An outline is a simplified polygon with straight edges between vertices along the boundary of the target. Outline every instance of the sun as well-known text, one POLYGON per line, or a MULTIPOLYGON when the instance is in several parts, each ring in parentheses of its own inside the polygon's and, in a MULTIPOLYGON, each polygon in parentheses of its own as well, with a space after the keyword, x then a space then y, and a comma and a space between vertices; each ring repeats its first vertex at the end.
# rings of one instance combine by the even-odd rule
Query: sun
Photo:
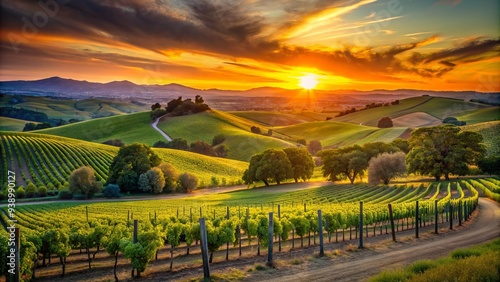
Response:
POLYGON ((310 75, 307 75, 300 77, 300 81, 299 86, 300 86, 305 89, 308 90, 314 89, 318 83, 317 76, 313 74, 308 74, 310 75))

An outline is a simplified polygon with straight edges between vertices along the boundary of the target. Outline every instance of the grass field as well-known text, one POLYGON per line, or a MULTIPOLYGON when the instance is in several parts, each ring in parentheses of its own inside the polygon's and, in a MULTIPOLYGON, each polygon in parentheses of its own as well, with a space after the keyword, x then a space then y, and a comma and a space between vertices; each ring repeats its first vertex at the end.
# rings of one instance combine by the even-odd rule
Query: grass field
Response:
POLYGON ((232 114, 239 117, 254 121, 261 124, 265 126, 286 126, 300 123, 316 121, 324 121, 328 117, 334 116, 336 113, 316 113, 312 112, 294 113, 280 112, 258 111, 241 111, 239 112, 229 112, 232 114))
POLYGON ((90 120, 73 124, 47 129, 36 131, 38 133, 48 134, 61 136, 100 143, 112 139, 120 139, 126 144, 130 144, 134 142, 138 142, 146 144, 150 146, 156 142, 161 140, 166 141, 159 133, 150 126, 150 112, 140 112, 131 114, 90 120))
POLYGON ((0 131, 22 131, 26 123, 32 122, 33 123, 38 123, 36 122, 28 121, 24 120, 11 118, 0 116, 0 131))
POLYGON ((259 126, 263 132, 267 132, 268 128, 254 122, 233 115, 225 112, 217 111, 213 111, 194 115, 177 117, 168 117, 162 120, 159 124, 159 128, 166 132, 173 138, 185 138, 189 143, 200 140, 211 144, 213 137, 219 134, 224 134, 227 138, 224 143, 229 149, 228 158, 247 161, 255 154, 259 153, 269 148, 283 148, 292 146, 294 145, 284 140, 252 133, 249 129, 253 126, 259 126))
POLYGON ((484 143, 487 149, 487 156, 496 156, 500 155, 500 121, 490 121, 492 122, 487 122, 469 125, 463 126, 460 128, 465 131, 471 131, 480 133, 484 139, 484 143))
MULTIPOLYGON (((472 103, 454 99, 424 96, 402 99, 398 105, 394 105, 386 106, 360 111, 333 119, 336 121, 350 122, 352 123, 373 126, 377 126, 378 121, 383 117, 397 118, 409 114, 420 112, 426 113, 438 119, 444 119, 445 117, 456 116, 464 113, 465 112, 471 114, 475 111, 481 110, 490 106, 476 103, 472 103)), ((406 126, 416 126, 410 124, 406 126)))
POLYGON ((489 108, 479 109, 470 113, 465 113, 461 115, 456 116, 458 120, 464 121, 468 124, 473 124, 485 122, 489 121, 500 120, 500 107, 491 107, 489 108))
MULTIPOLYGON (((120 148, 111 146, 94 143, 73 139, 43 134, 23 133, 5 133, 0 135, 3 149, 1 153, 5 155, 6 161, 2 162, 2 171, 5 176, 8 169, 16 172, 22 184, 29 180, 41 182, 46 185, 50 182, 57 182, 62 183, 67 180, 71 171, 83 165, 92 166, 98 173, 101 179, 105 179, 112 159, 120 148)), ((209 186, 212 177, 216 177, 221 182, 224 177, 227 184, 238 184, 244 171, 248 167, 248 163, 239 161, 211 157, 184 151, 165 149, 153 149, 163 161, 171 163, 179 173, 188 172, 195 174, 199 179, 199 186, 209 186)))
POLYGON ((308 142, 312 140, 319 140, 324 147, 338 147, 347 145, 360 144, 379 141, 385 142, 389 142, 393 140, 403 133, 408 128, 394 128, 382 129, 366 126, 342 122, 324 121, 320 122, 315 122, 303 123, 285 127, 276 127, 275 131, 292 137, 296 139, 304 138, 308 142))
POLYGON ((103 117, 143 111, 149 108, 149 106, 141 106, 128 102, 123 102, 94 99, 87 99, 78 101, 63 99, 53 99, 45 97, 38 97, 22 96, 22 102, 14 105, 9 104, 9 102, 13 96, 9 95, 5 95, 0 101, 0 106, 11 106, 45 113, 50 118, 56 118, 68 120, 74 118, 84 120, 99 117, 103 117))

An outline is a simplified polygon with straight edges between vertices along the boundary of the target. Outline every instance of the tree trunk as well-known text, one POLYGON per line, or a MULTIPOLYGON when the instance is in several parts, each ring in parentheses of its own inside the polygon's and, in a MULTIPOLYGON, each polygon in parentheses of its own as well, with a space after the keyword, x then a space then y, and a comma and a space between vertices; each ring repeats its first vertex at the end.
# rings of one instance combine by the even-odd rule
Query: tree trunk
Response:
POLYGON ((44 253, 42 254, 43 258, 42 266, 45 267, 46 265, 46 254, 44 253))
POLYGON ((62 266, 62 277, 64 277, 65 273, 65 259, 62 258, 64 257, 60 257, 60 259, 62 266))
POLYGON ((98 253, 100 249, 100 245, 98 243, 96 251, 93 253, 93 255, 92 259, 95 259, 96 254, 98 253))
POLYGON ((445 180, 448 181, 450 180, 449 175, 449 173, 445 173, 445 180))
POLYGON ((303 247, 303 236, 301 236, 301 247, 303 247))
POLYGON ((32 271, 32 280, 35 280, 36 278, 36 269, 38 265, 38 252, 35 260, 34 263, 34 265, 32 271))
POLYGON ((278 180, 276 180, 278 186, 279 184, 280 186, 280 181, 278 180))
POLYGON ((86 248, 86 250, 88 258, 88 266, 90 270, 91 268, 91 260, 89 248, 86 248))
POLYGON ((298 179, 295 177, 294 176, 295 183, 298 183, 298 179))
POLYGON ((262 181, 264 182, 265 186, 269 186, 269 182, 268 184, 267 180, 263 179, 262 181))
POLYGON ((113 271, 114 269, 114 274, 115 282, 118 282, 119 281, 117 275, 117 264, 118 256, 119 252, 116 252, 115 255, 115 260, 114 267, 113 271))
POLYGON ((51 254, 49 251, 48 258, 48 262, 47 267, 50 266, 51 262, 51 254))
POLYGON ((209 263, 212 263, 213 259, 213 252, 211 252, 210 255, 209 259, 209 263))
POLYGON ((257 255, 260 256, 260 239, 261 238, 257 237, 258 243, 257 249, 258 247, 257 251, 257 255))
POLYGON ((171 247, 170 254, 170 271, 172 271, 173 265, 173 247, 171 247))
POLYGON ((186 255, 189 255, 190 250, 190 246, 187 246, 187 250, 186 255))

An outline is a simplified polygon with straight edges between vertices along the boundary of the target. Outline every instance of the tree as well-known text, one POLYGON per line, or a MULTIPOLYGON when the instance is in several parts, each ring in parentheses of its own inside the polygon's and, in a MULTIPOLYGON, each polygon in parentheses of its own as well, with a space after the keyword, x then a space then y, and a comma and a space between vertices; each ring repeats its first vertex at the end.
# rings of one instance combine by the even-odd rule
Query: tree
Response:
POLYGON ((109 236, 104 238, 102 244, 105 248, 107 253, 113 256, 115 260, 113 269, 115 280, 117 282, 118 280, 117 274, 116 272, 119 252, 121 251, 120 246, 121 245, 130 240, 130 235, 125 226, 121 224, 118 224, 113 227, 109 236))
POLYGON ((153 193, 160 193, 162 192, 164 188, 166 183, 165 181, 165 177, 161 169, 157 167, 154 167, 147 171, 146 174, 149 181, 149 184, 153 193))
POLYGON ((311 140, 307 145, 307 149, 312 156, 315 156, 317 153, 318 152, 322 150, 322 145, 320 141, 316 140, 311 140))
POLYGON ((400 150, 406 154, 409 152, 409 143, 407 140, 399 138, 395 138, 390 144, 395 147, 396 147, 400 150))
POLYGON ((204 99, 201 97, 203 96, 197 95, 195 97, 195 103, 198 104, 204 104, 204 99))
POLYGON ((165 182, 165 184, 163 190, 165 192, 175 192, 175 188, 177 179, 178 178, 178 174, 174 166, 168 163, 161 163, 158 167, 162 172, 164 176, 165 182))
POLYGON ((262 134, 262 132, 260 128, 261 127, 253 126, 251 128, 251 132, 257 134, 262 134))
POLYGON ((151 106, 151 110, 154 111, 156 109, 160 109, 161 107, 162 106, 158 103, 156 103, 151 106))
POLYGON ((109 176, 107 183, 118 184, 123 191, 137 191, 137 185, 139 176, 153 167, 159 165, 161 161, 159 157, 152 151, 150 147, 144 144, 136 143, 135 143, 121 147, 111 164, 109 170, 109 176))
POLYGON ((198 182, 198 180, 196 176, 190 173, 185 173, 181 174, 178 179, 178 185, 182 192, 189 193, 193 190, 197 188, 198 182))
POLYGON ((186 150, 188 149, 188 145, 187 140, 180 138, 174 138, 173 140, 168 143, 168 148, 182 150, 186 150))
POLYGON ((383 117, 383 118, 379 120, 378 125, 379 128, 389 128, 393 127, 393 124, 392 119, 391 119, 388 117, 383 117))
POLYGON ((147 192, 151 191, 151 186, 149 180, 149 179, 146 173, 144 173, 140 175, 138 182, 139 189, 142 191, 147 192))
POLYGON ((323 166, 322 168, 324 177, 328 177, 332 181, 336 181, 348 178, 353 185, 356 176, 362 176, 364 171, 367 167, 368 163, 368 159, 367 155, 359 145, 355 145, 353 146, 335 150, 331 149, 322 151, 318 154, 322 158, 323 166))
POLYGON ((215 136, 212 141, 212 146, 214 146, 214 147, 218 145, 223 143, 226 139, 226 136, 223 134, 219 134, 215 136))
POLYGON ((71 193, 76 194, 81 194, 85 195, 85 198, 88 199, 92 198, 92 196, 102 188, 102 184, 96 180, 95 173, 92 167, 84 166, 77 169, 72 172, 69 178, 69 189, 71 193))
POLYGON ((29 182, 26 187, 25 192, 26 197, 29 198, 33 197, 35 195, 36 191, 37 190, 35 185, 31 182, 29 182))
POLYGON ((416 173, 433 176, 438 181, 443 175, 448 182, 450 174, 461 175, 468 173, 468 165, 476 164, 484 155, 485 149, 482 143, 483 137, 479 133, 464 131, 460 131, 460 128, 453 125, 443 125, 434 127, 420 128, 412 132, 409 142, 410 146, 410 151, 405 158, 409 173, 416 173))
POLYGON ((206 155, 210 156, 214 156, 216 155, 215 152, 210 144, 207 143, 202 141, 196 141, 190 145, 190 151, 197 153, 206 155))
POLYGON ((219 145, 220 146, 215 147, 214 151, 216 155, 216 156, 224 158, 227 157, 228 153, 229 150, 227 146, 223 144, 219 145))
POLYGON ((279 185, 282 180, 293 177, 293 171, 291 163, 286 154, 283 150, 275 149, 269 149, 261 154, 254 155, 251 159, 249 165, 242 178, 246 184, 251 184, 258 181, 263 181, 267 187, 269 185, 269 181, 276 181, 279 185))
MULTIPOLYGON (((138 234, 138 241, 139 242, 135 243, 131 240, 123 240, 120 244, 120 249, 123 253, 126 258, 130 260, 133 268, 137 270, 137 277, 140 277, 140 273, 144 272, 149 262, 154 258, 156 253, 160 247, 164 244, 164 235, 159 229, 151 227, 147 227, 141 226, 141 229, 145 229, 144 231, 138 234)), ((132 275, 133 277, 133 270, 132 275)))
MULTIPOLYGON (((382 153, 394 153, 399 151, 399 148, 387 143, 381 142, 373 142, 371 143, 367 143, 362 146, 363 153, 364 152, 367 156, 367 161, 368 161, 372 158, 382 153)), ((368 166, 368 162, 366 165, 368 166)))
POLYGON ((176 99, 174 99, 167 103, 166 110, 167 113, 173 112, 181 103, 182 105, 182 97, 180 96, 176 99))
POLYGON ((305 146, 307 145, 307 141, 304 139, 298 139, 297 142, 299 144, 305 146))
POLYGON ((155 148, 169 148, 169 143, 168 143, 164 141, 156 141, 158 142, 154 143, 152 147, 155 148))
POLYGON ((312 176, 315 165, 312 157, 306 149, 300 148, 285 148, 283 151, 286 153, 287 157, 291 164, 293 175, 295 182, 298 182, 298 179, 302 179, 304 181, 311 178, 312 176))
POLYGON ((368 171, 368 180, 370 184, 378 184, 381 180, 385 185, 389 184, 390 180, 396 177, 404 176, 406 172, 405 154, 401 152, 396 153, 385 153, 381 154, 376 157, 372 158, 369 162, 368 171))
POLYGON ((478 167, 485 173, 492 175, 500 175, 500 156, 489 156, 491 157, 484 158, 478 161, 478 167))
POLYGON ((114 184, 109 184, 104 188, 103 193, 103 195, 108 198, 112 198, 114 197, 119 198, 120 196, 120 189, 118 185, 114 184))

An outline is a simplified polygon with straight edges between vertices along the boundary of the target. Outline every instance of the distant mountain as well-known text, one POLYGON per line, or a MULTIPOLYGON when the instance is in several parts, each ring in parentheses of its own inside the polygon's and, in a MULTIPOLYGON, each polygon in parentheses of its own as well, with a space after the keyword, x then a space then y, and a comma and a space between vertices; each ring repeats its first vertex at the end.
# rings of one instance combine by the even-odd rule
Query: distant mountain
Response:
MULTIPOLYGON (((190 97, 197 95, 202 95, 207 99, 232 96, 239 97, 284 97, 289 98, 300 97, 304 90, 300 89, 287 89, 272 87, 263 87, 246 90, 231 90, 211 89, 205 90, 197 89, 174 83, 162 85, 138 85, 127 80, 102 83, 75 80, 58 77, 53 77, 34 81, 0 81, 0 93, 39 96, 61 97, 77 99, 86 98, 129 99, 136 99, 149 100, 175 98, 179 96, 190 97)), ((331 100, 356 99, 361 101, 370 100, 380 100, 397 99, 425 95, 447 97, 467 100, 472 99, 479 99, 500 102, 500 93, 490 93, 486 94, 472 91, 432 91, 408 89, 388 90, 379 89, 370 91, 348 90, 314 90, 314 99, 331 100)))

